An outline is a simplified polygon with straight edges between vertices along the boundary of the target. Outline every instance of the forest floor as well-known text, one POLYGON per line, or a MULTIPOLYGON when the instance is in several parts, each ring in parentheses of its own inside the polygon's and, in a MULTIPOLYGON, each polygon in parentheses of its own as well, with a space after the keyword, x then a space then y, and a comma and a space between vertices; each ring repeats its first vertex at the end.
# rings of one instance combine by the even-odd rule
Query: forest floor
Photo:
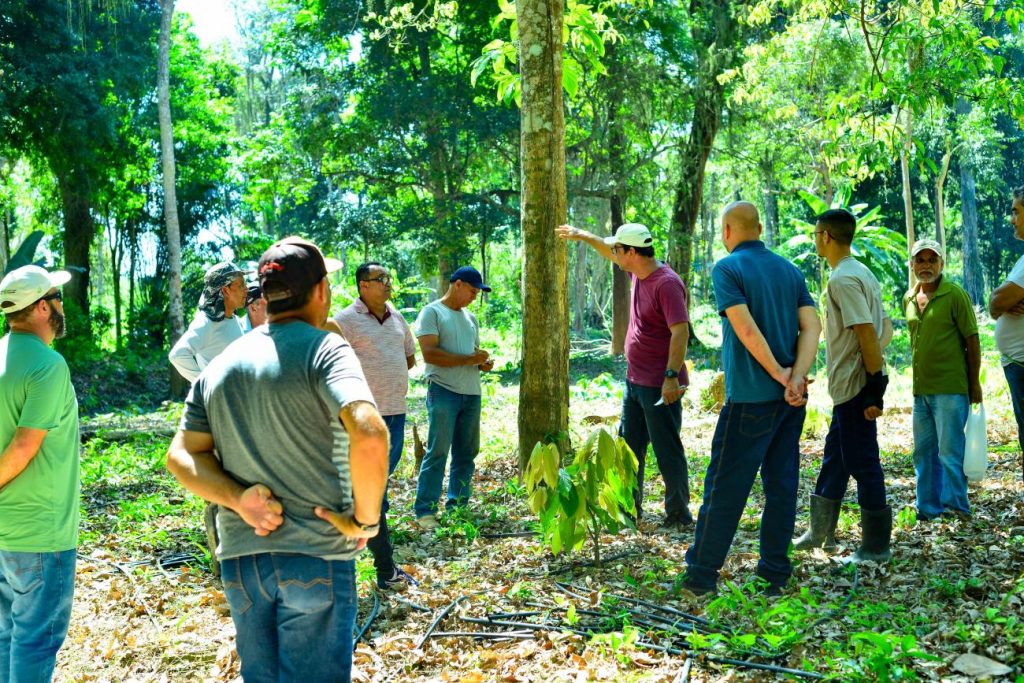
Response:
MULTIPOLYGON (((820 551, 795 556, 795 573, 782 597, 766 598, 753 587, 762 493, 756 482, 722 576, 718 597, 695 598, 670 592, 693 534, 667 535, 656 527, 664 492, 659 475, 649 472, 646 493, 648 519, 640 529, 603 537, 604 568, 588 567, 589 549, 555 557, 530 536, 491 537, 531 530, 533 522, 516 481, 515 418, 519 386, 510 378, 485 385, 481 450, 469 512, 442 516, 439 530, 422 533, 413 522, 412 422, 425 431, 424 386, 413 383, 405 455, 390 485, 392 530, 398 562, 419 580, 419 586, 385 595, 375 591, 368 552, 359 559, 360 627, 380 608, 355 650, 355 681, 660 681, 779 680, 794 676, 747 668, 746 661, 791 668, 840 680, 973 680, 980 675, 1024 682, 1024 500, 1020 454, 1005 384, 996 371, 985 382, 991 469, 986 480, 970 489, 975 519, 918 523, 915 516, 909 375, 895 376, 879 431, 890 499, 896 513, 891 564, 863 564, 856 573, 836 560, 856 548, 859 531, 855 491, 850 487, 839 524, 840 551, 831 557, 820 551), (571 633, 573 629, 605 632, 591 637, 571 633), (457 634, 488 632, 476 638, 457 634)), ((178 486, 163 468, 163 457, 182 405, 173 403, 143 415, 104 415, 83 422, 90 435, 83 448, 83 518, 77 588, 70 634, 58 659, 60 681, 227 681, 239 676, 233 626, 220 584, 210 572, 203 547, 201 503, 178 486)), ((570 403, 573 440, 578 444, 597 422, 614 429, 621 395, 622 364, 607 362, 575 369, 570 403)), ((683 438, 690 464, 691 510, 697 515, 716 414, 701 408, 700 393, 714 373, 699 371, 685 399, 683 438)), ((799 529, 806 523, 806 500, 820 461, 830 406, 821 380, 813 385, 802 447, 799 529)))

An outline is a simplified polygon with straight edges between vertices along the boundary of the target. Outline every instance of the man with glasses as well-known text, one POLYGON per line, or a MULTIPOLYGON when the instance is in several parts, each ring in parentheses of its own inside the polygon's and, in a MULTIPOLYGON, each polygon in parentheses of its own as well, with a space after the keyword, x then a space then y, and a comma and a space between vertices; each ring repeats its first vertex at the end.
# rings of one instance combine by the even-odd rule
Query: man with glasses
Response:
POLYGON ((625 343, 627 374, 619 432, 636 455, 639 464, 634 499, 638 522, 642 517, 644 473, 648 444, 652 447, 665 483, 665 516, 663 527, 670 530, 684 530, 693 526, 693 518, 689 508, 688 466, 680 435, 682 410, 680 400, 688 385, 688 373, 684 362, 688 341, 688 297, 684 284, 670 266, 656 259, 651 232, 639 223, 621 225, 613 236, 602 238, 566 224, 555 230, 562 239, 584 241, 603 257, 612 261, 632 276, 631 312, 625 343))
MULTIPOLYGON (((1009 387, 1012 404, 1018 428, 1018 439, 1022 452, 1022 477, 1024 477, 1024 255, 1015 263, 1005 281, 992 292, 989 309, 990 315, 996 320, 995 331, 995 340, 1001 355, 1001 364, 1009 387)), ((1014 239, 1024 240, 1024 187, 1013 189, 1010 218, 1014 239)))
POLYGON ((827 260, 831 268, 826 291, 826 344, 829 390, 834 406, 820 471, 810 502, 809 530, 794 541, 794 550, 806 550, 817 547, 835 548, 834 532, 850 477, 857 482, 862 532, 861 544, 851 560, 887 561, 890 557, 891 515, 879 453, 876 419, 882 415, 884 394, 888 383, 882 351, 891 337, 891 322, 883 309, 880 284, 871 271, 852 256, 851 247, 856 230, 856 218, 846 209, 830 209, 816 218, 815 238, 816 253, 827 260))
POLYGON ((376 532, 387 478, 387 432, 352 348, 339 336, 323 330, 332 301, 327 275, 342 265, 305 240, 291 236, 266 249, 259 262, 260 283, 268 303, 269 322, 241 338, 230 353, 216 357, 191 388, 179 429, 167 454, 167 467, 188 490, 218 505, 219 553, 225 592, 235 626, 243 680, 350 681, 356 611, 355 556, 376 532))
POLYGON ((494 368, 488 352, 481 349, 478 322, 468 308, 481 291, 491 291, 475 268, 467 266, 458 269, 450 276, 450 285, 445 295, 422 309, 414 326, 425 364, 424 379, 428 382, 427 405, 429 424, 428 443, 419 473, 414 511, 420 527, 428 531, 439 526, 436 518, 449 451, 451 455, 447 504, 448 510, 468 503, 480 438, 481 392, 480 372, 494 368))
POLYGON ((0 306, 11 331, 0 340, 0 552, 0 681, 51 681, 57 653, 67 634, 72 608, 79 520, 79 425, 77 400, 66 361, 49 344, 66 333, 60 288, 70 280, 69 272, 49 272, 32 264, 11 271, 0 282, 0 306))
POLYGON ((197 311, 187 330, 171 349, 169 359, 181 375, 193 384, 204 368, 232 342, 242 336, 242 329, 234 315, 236 310, 244 306, 247 294, 243 271, 231 263, 221 262, 208 269, 204 278, 204 290, 200 298, 197 311))
MULTIPOLYGON (((367 262, 356 268, 355 277, 359 295, 356 301, 336 315, 334 319, 359 359, 369 387, 389 432, 389 476, 395 471, 402 454, 407 410, 408 372, 415 364, 415 342, 410 328, 400 312, 389 303, 392 293, 392 279, 381 263, 367 262)), ((416 581, 406 572, 395 564, 386 513, 390 507, 385 493, 378 534, 366 543, 374 556, 378 587, 382 589, 394 588, 405 583, 416 585, 416 581)))
POLYGON ((929 521, 944 515, 966 520, 972 517, 963 467, 965 452, 965 427, 971 404, 982 403, 980 376, 981 355, 977 324, 972 302, 964 289, 943 275, 944 249, 937 241, 927 239, 916 241, 911 250, 911 264, 918 283, 905 296, 903 303, 911 339, 914 402, 913 406, 914 464, 917 477, 917 516, 919 521, 929 521))

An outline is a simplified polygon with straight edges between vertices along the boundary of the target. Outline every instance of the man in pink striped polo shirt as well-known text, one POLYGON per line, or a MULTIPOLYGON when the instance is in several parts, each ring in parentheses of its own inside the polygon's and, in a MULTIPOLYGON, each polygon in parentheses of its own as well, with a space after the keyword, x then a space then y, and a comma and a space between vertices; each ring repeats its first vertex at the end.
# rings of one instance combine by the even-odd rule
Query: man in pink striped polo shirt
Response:
MULTIPOLYGON (((408 372, 415 364, 415 343, 409 325, 389 301, 392 293, 392 281, 387 269, 377 262, 367 262, 357 268, 355 275, 359 298, 333 318, 357 355, 379 411, 388 427, 390 436, 389 475, 395 470, 402 454, 406 416, 406 398, 408 387, 408 372)), ((374 558, 378 587, 385 590, 405 583, 416 584, 415 580, 395 564, 386 516, 389 505, 385 492, 378 534, 367 541, 374 558)))

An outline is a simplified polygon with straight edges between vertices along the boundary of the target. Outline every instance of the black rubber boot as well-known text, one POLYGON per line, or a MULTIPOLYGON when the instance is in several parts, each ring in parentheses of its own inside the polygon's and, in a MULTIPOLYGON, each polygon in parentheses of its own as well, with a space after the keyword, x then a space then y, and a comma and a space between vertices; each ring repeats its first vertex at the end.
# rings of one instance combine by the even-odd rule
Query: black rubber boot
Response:
POLYGON ((861 510, 861 519, 862 539, 860 547, 849 560, 854 563, 864 561, 886 562, 891 559, 890 544, 892 525, 892 514, 890 505, 880 510, 861 510))
POLYGON ((825 550, 834 550, 836 546, 834 535, 842 501, 825 498, 812 493, 810 497, 810 510, 809 527, 805 533, 794 540, 794 550, 801 551, 823 546, 825 550))

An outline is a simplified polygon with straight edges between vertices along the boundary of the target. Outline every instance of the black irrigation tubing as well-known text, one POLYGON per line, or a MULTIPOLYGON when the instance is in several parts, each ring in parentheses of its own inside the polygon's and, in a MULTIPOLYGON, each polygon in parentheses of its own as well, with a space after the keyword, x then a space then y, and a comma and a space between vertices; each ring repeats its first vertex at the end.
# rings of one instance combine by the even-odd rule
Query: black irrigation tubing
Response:
POLYGON ((435 632, 431 634, 431 638, 458 637, 470 637, 476 639, 499 640, 517 639, 524 640, 536 638, 532 632, 435 632))
MULTIPOLYGON (((626 609, 626 614, 630 615, 632 624, 646 625, 652 628, 660 629, 667 625, 677 628, 686 626, 691 632, 712 633, 709 629, 677 619, 673 620, 653 614, 647 614, 632 610, 626 609)), ((577 608, 577 614, 615 619, 620 616, 609 612, 601 612, 577 608)), ((544 607, 549 611, 567 611, 567 607, 557 606, 548 606, 537 603, 526 603, 530 606, 537 606, 544 607)), ((532 613, 525 612, 523 613, 509 613, 509 617, 521 615, 528 616, 532 613)), ((502 618, 502 614, 492 614, 487 616, 502 618)))
POLYGON ((427 613, 434 611, 429 608, 410 601, 398 595, 394 595, 390 597, 396 601, 406 605, 414 610, 427 613))
POLYGON ((152 610, 139 589, 139 587, 131 573, 126 565, 99 558, 90 557, 80 553, 76 553, 77 558, 89 562, 106 565, 112 567, 121 572, 127 577, 134 593, 142 605, 154 628, 159 631, 160 627, 152 610))
POLYGON ((846 596, 841 604, 818 619, 809 626, 803 630, 802 635, 807 633, 814 629, 823 623, 834 618, 844 611, 854 597, 859 587, 859 566, 854 563, 854 573, 853 582, 846 596))
MULTIPOLYGON (((574 562, 559 568, 550 570, 547 575, 552 576, 570 571, 580 568, 595 566, 595 562, 574 562)), ((636 553, 636 548, 602 558, 602 563, 610 562, 627 557, 636 553)))
POLYGON ((378 615, 381 607, 380 599, 376 591, 373 591, 374 603, 373 607, 366 621, 357 633, 353 641, 353 652, 378 615))
MULTIPOLYGON (((712 624, 707 620, 670 607, 653 603, 640 599, 612 593, 605 592, 604 595, 617 600, 634 604, 650 609, 656 610, 679 617, 685 620, 702 626, 708 629, 712 629, 712 624)), ((563 592, 579 599, 589 600, 589 596, 576 592, 580 590, 590 590, 585 587, 559 582, 555 582, 556 587, 563 592)))
POLYGON ((463 595, 455 599, 441 611, 433 621, 415 648, 421 649, 442 620, 457 606, 463 601, 475 595, 479 594, 479 592, 470 594, 463 595))
POLYGON ((534 531, 519 531, 515 532, 505 532, 483 533, 479 534, 480 538, 489 539, 502 539, 507 538, 530 537, 534 536, 538 533, 534 531))

